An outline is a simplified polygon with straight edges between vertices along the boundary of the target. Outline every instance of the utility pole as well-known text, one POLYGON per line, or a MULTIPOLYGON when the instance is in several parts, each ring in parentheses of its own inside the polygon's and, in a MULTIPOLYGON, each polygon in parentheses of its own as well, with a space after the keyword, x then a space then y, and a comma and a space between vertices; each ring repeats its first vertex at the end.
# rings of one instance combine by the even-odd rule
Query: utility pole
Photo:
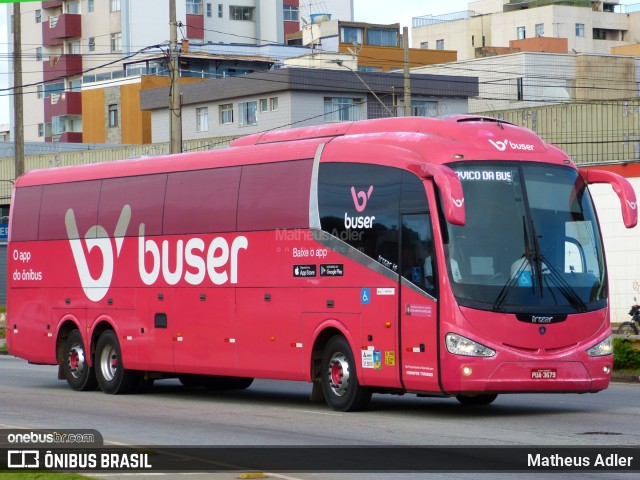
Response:
POLYGON ((404 64, 404 116, 412 116, 411 101, 410 71, 409 58, 409 46, 408 27, 403 27, 403 42, 404 64))
POLYGON ((176 4, 176 0, 169 0, 170 16, 170 55, 169 59, 170 81, 170 105, 169 109, 170 119, 170 153, 182 153, 182 132, 181 111, 179 87, 179 63, 178 58, 177 35, 176 4))
POLYGON ((24 174, 24 122, 23 99, 22 58, 21 31, 21 12, 20 3, 14 3, 13 12, 13 57, 14 79, 14 123, 15 167, 15 179, 24 174))

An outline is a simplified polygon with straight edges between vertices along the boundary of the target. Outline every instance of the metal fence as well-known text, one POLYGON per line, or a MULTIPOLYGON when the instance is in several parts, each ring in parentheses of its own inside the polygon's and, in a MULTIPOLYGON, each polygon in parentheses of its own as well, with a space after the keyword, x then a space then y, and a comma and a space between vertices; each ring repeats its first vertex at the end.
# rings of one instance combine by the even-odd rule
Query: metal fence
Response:
POLYGON ((532 108, 483 112, 479 114, 497 118, 531 129, 548 142, 556 145, 568 153, 577 164, 592 164, 619 163, 633 161, 640 161, 640 98, 622 100, 561 104, 532 108))

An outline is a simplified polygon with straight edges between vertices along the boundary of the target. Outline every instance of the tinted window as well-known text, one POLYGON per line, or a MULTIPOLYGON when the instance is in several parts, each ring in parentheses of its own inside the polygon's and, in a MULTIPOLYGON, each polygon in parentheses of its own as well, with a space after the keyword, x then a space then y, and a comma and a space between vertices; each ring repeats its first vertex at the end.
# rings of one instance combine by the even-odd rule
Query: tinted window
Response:
POLYGON ((125 205, 129 205, 131 209, 131 219, 126 232, 126 236, 137 236, 139 232, 139 224, 145 224, 145 235, 160 235, 162 231, 162 210, 167 176, 163 174, 110 179, 104 180, 100 197, 99 223, 111 236, 125 205))
POLYGON ((428 211, 428 203, 424 185, 421 179, 414 174, 403 170, 402 175, 401 206, 402 212, 411 212, 428 211))
POLYGON ((236 227, 236 211, 241 168, 236 167, 194 171, 170 173, 167 185, 163 233, 168 234, 220 232, 234 231, 236 227))
POLYGON ((353 246, 393 271, 398 271, 399 209, 401 176, 403 171, 394 168, 374 165, 342 163, 328 163, 320 165, 318 198, 321 224, 323 230, 353 246))
POLYGON ((11 241, 28 241, 37 239, 42 191, 42 186, 19 188, 15 191, 14 202, 11 213, 11 241))
POLYGON ((66 217, 67 211, 71 209, 79 237, 84 238, 88 230, 97 224, 98 201, 100 193, 100 180, 93 181, 48 185, 44 186, 43 190, 38 234, 40 240, 67 239, 66 217))
POLYGON ((309 203, 312 163, 310 159, 298 161, 254 165, 242 167, 237 225, 237 231, 266 230, 281 228, 309 228, 309 203))

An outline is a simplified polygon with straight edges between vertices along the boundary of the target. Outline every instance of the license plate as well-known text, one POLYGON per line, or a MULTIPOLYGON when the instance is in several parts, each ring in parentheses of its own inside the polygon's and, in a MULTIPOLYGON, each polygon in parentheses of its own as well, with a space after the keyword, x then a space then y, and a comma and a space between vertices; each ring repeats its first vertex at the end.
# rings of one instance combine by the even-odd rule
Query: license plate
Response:
POLYGON ((557 369, 531 369, 531 379, 536 379, 551 380, 557 378, 557 369))

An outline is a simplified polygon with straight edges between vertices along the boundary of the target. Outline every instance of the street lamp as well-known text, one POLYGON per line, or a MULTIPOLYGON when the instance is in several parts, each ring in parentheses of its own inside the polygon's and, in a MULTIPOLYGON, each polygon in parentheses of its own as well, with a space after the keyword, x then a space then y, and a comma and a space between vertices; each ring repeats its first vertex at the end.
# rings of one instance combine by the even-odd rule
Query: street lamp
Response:
POLYGON ((370 87, 358 74, 358 73, 347 65, 342 60, 336 59, 338 60, 330 60, 329 63, 334 63, 341 67, 345 68, 352 72, 358 79, 384 108, 390 117, 394 117, 395 116, 392 112, 386 105, 379 97, 370 87))

